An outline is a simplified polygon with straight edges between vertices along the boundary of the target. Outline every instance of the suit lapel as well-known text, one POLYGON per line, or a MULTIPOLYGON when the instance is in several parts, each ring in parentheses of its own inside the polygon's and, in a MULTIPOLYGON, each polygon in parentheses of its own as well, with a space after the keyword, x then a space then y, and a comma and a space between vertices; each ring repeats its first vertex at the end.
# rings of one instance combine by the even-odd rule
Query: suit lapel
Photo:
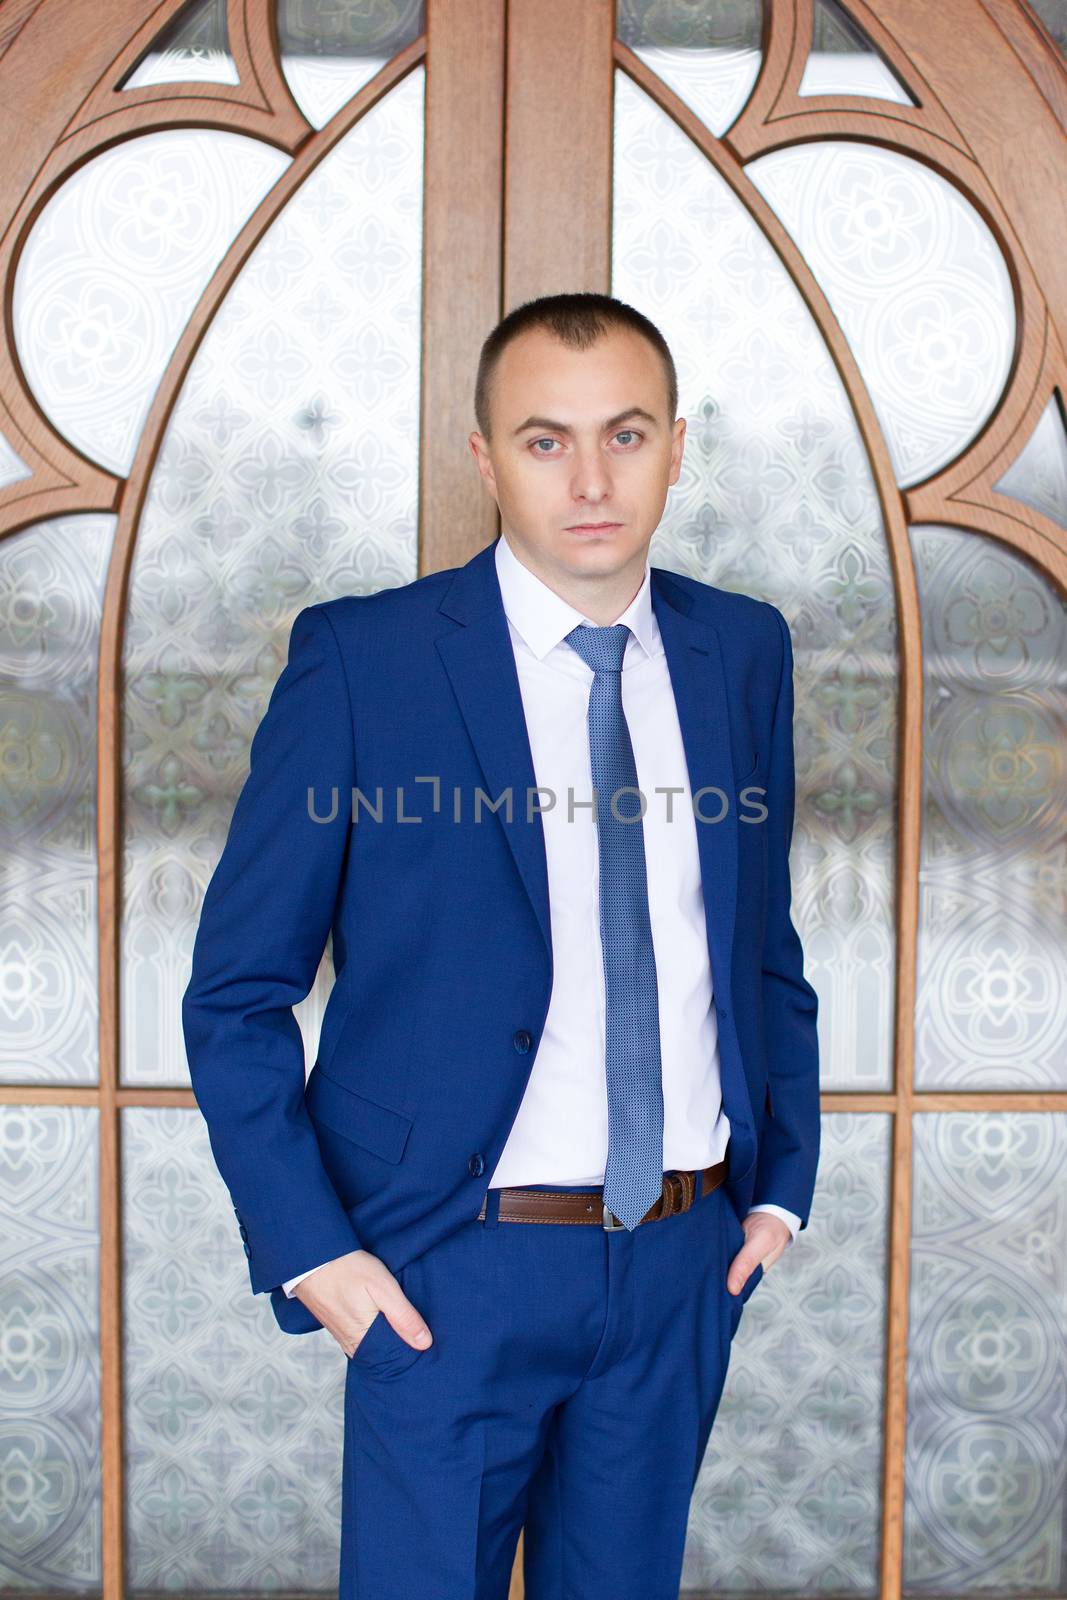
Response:
POLYGON ((692 598, 664 569, 652 568, 652 602, 664 648, 680 726, 690 785, 698 814, 696 825, 708 945, 717 998, 723 999, 729 991, 735 916, 738 862, 737 811, 731 750, 727 686, 720 634, 711 622, 692 615, 692 598), (721 820, 701 822, 700 816, 721 820))
MULTIPOLYGON (((492 802, 511 788, 511 819, 504 804, 496 813, 534 909, 550 958, 552 953, 547 866, 543 826, 539 814, 526 821, 527 793, 537 786, 517 670, 495 568, 495 545, 491 543, 457 571, 441 602, 440 612, 462 624, 435 641, 485 778, 485 790, 492 802)), ((664 647, 679 720, 691 788, 703 816, 715 817, 727 806, 721 822, 696 822, 708 942, 717 993, 728 991, 736 899, 737 825, 725 671, 719 634, 711 622, 692 616, 693 597, 664 570, 652 567, 652 602, 664 647)))
MULTIPOLYGON (((495 567, 495 547, 491 543, 457 572, 438 609, 465 625, 437 638, 436 643, 485 778, 485 789, 491 803, 511 789, 510 820, 506 801, 495 814, 500 821, 537 918, 551 960, 552 950, 547 868, 543 826, 538 813, 526 821, 527 796, 536 783, 516 664, 495 567)), ((472 821, 474 796, 463 796, 465 818, 472 821)), ((487 806, 483 802, 481 826, 491 826, 487 806)))

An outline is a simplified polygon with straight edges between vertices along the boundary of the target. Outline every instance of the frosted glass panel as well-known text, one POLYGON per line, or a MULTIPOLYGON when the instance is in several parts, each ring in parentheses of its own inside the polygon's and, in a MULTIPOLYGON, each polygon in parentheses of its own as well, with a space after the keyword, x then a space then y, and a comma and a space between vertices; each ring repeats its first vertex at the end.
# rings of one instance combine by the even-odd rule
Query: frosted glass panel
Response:
POLYGON ((924 678, 923 783, 915 1080, 920 1089, 1025 1090, 1067 1087, 1067 968, 1063 959, 1067 918, 1067 605, 1028 560, 981 534, 925 525, 911 530, 923 624, 924 678))
POLYGON ((908 104, 915 103, 865 33, 847 13, 832 0, 814 0, 812 46, 806 61, 798 91, 799 96, 846 94, 872 97, 908 104))
POLYGON ((102 1582, 101 1545, 98 1191, 98 1113, 93 1107, 0 1106, 0 1587, 5 1592, 98 1594, 102 1582))
POLYGON ((665 3, 661 0, 617 0, 617 35, 696 115, 715 136, 724 133, 736 119, 749 97, 761 65, 762 8, 758 0, 741 0, 725 5, 722 0, 686 0, 682 3, 665 3))
POLYGON ((282 68, 294 99, 313 127, 322 128, 376 73, 425 30, 425 9, 422 0, 363 0, 358 4, 322 4, 320 0, 278 0, 277 17, 282 68))
POLYGON ((1067 3, 1063 0, 1027 0, 1037 13, 1063 56, 1067 59, 1067 3))
POLYGON ((183 128, 151 132, 109 148, 78 168, 46 205, 31 232, 15 280, 13 318, 18 353, 32 391, 57 429, 95 462, 121 475, 129 470, 157 386, 190 315, 236 233, 289 164, 290 157, 261 141, 218 129, 183 128))
POLYGON ((1015 461, 994 486, 997 491, 1021 501, 1049 517, 1067 530, 1067 431, 1058 395, 1054 393, 1027 443, 1015 461))
POLYGON ((792 854, 795 918, 804 944, 806 973, 819 998, 822 1087, 880 1089, 890 1084, 894 961, 893 900, 898 662, 894 592, 877 497, 854 417, 820 333, 781 262, 743 205, 670 119, 620 71, 616 77, 613 293, 643 310, 662 328, 678 363, 681 413, 688 419, 683 467, 650 547, 653 563, 774 602, 790 623, 795 653, 797 812, 792 854))
POLYGON ((204 1121, 196 1110, 128 1108, 122 1111, 124 1293, 123 1297, 128 1589, 140 1593, 337 1595, 345 1356, 328 1332, 295 1339, 278 1331, 267 1296, 252 1297, 230 1198, 214 1165, 204 1121))
MULTIPOLYGON (((375 106, 312 172, 253 253, 203 341, 172 415, 148 493, 135 555, 125 645, 125 847, 122 934, 123 1080, 128 1083, 183 1083, 188 1076, 179 1017, 204 890, 225 841, 236 797, 247 775, 249 745, 283 665, 291 620, 306 605, 344 593, 369 593, 416 578, 424 70, 420 66, 375 106)), ((296 1009, 312 1054, 333 971, 327 957, 312 995, 296 1009)))
POLYGON ((967 446, 990 416, 1004 389, 1016 340, 1014 304, 1008 271, 991 231, 958 189, 915 158, 869 144, 837 140, 808 143, 768 153, 748 164, 745 171, 788 228, 813 271, 849 341, 882 426, 899 484, 911 486, 944 466, 967 446))
POLYGON ((692 1500, 682 1594, 876 1595, 878 1589, 890 1151, 890 1118, 884 1114, 837 1114, 822 1118, 819 1173, 809 1226, 771 1268, 746 1305, 732 1345, 726 1385, 692 1500))
POLYGON ((904 1552, 905 1592, 915 1595, 1062 1596, 1067 1590, 1067 1403, 1064 1315, 1067 1304, 1067 1114, 990 1112, 915 1115, 904 1552))
POLYGON ((0 432, 0 489, 32 476, 31 470, 14 449, 4 435, 0 432))
POLYGON ((0 542, 0 590, 7 599, 0 617, 0 928, 0 1082, 91 1084, 98 1079, 98 967, 96 797, 97 777, 97 681, 101 608, 116 519, 108 514, 64 517, 32 526, 0 542))
POLYGON ((125 90, 176 81, 200 81, 237 84, 239 77, 230 52, 225 0, 190 0, 153 42, 126 79, 118 87, 125 90))

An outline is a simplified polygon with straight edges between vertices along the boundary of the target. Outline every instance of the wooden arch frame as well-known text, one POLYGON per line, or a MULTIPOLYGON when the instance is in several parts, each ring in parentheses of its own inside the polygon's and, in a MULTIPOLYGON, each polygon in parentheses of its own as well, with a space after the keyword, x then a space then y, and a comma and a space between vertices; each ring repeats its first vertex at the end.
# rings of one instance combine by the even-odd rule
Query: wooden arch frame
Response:
POLYGON ((881 1597, 901 1594, 912 1113, 949 1110, 1067 1110, 1067 1093, 916 1093, 910 1027, 915 995, 922 671, 918 604, 906 525, 935 522, 988 534, 1031 559, 1067 594, 1067 534, 1052 521, 993 487, 1030 435, 1052 392, 1067 396, 1064 317, 1067 276, 1059 218, 1042 185, 1062 166, 1067 135, 1067 72, 1025 0, 881 0, 842 0, 919 103, 796 94, 811 28, 811 0, 766 0, 762 67, 746 106, 721 140, 712 138, 693 115, 615 36, 613 0, 427 0, 427 29, 321 131, 310 129, 280 70, 272 0, 228 0, 227 25, 240 84, 170 84, 119 92, 113 87, 184 2, 163 0, 146 19, 142 0, 107 0, 103 17, 85 0, 7 0, 0 24, 1 124, 10 158, 0 182, 0 275, 5 305, 0 347, 0 428, 32 473, 0 492, 0 538, 54 516, 106 510, 119 518, 105 598, 99 674, 100 1084, 89 1087, 5 1085, 3 1102, 97 1106, 100 1118, 104 1597, 116 1600, 124 1593, 120 1328, 119 1110, 126 1105, 194 1105, 191 1091, 121 1088, 118 1067, 118 877, 121 849, 119 721, 122 623, 137 523, 166 421, 212 314, 285 195, 347 129, 416 63, 428 64, 420 571, 464 561, 492 535, 494 521, 480 486, 447 443, 468 414, 450 374, 472 372, 483 332, 518 300, 564 288, 610 289, 613 72, 621 68, 663 107, 740 197, 777 250, 819 326, 850 398, 876 479, 897 591, 903 655, 897 881, 897 973, 894 1089, 886 1094, 823 1094, 824 1110, 889 1112, 894 1128, 887 1327, 881 1597), (125 482, 87 459, 55 431, 30 394, 15 357, 11 298, 19 253, 45 202, 79 165, 110 145, 153 129, 186 125, 219 127, 265 139, 293 157, 293 164, 235 240, 180 341, 156 396, 134 470, 125 482), (852 353, 812 272, 742 169, 759 154, 804 140, 842 138, 875 141, 925 162, 962 190, 993 230, 1011 272, 1020 334, 1007 387, 989 421, 955 460, 906 492, 896 488, 881 432, 852 353), (558 177, 555 230, 542 228, 540 169, 547 159, 558 177), (1026 162, 1012 153, 1011 132, 1027 127, 1026 162), (582 104, 585 139, 574 142, 572 106, 582 104), (970 48, 958 51, 958 23, 965 14, 970 48))
MULTIPOLYGON (((757 80, 742 111, 721 138, 713 137, 694 114, 625 44, 614 41, 614 62, 669 115, 740 199, 776 250, 819 327, 850 401, 875 480, 894 575, 901 654, 897 825, 894 1089, 888 1094, 824 1093, 824 1111, 889 1111, 893 1120, 882 1484, 881 1592, 884 1600, 902 1594, 913 1114, 924 1110, 1067 1110, 1067 1093, 917 1092, 914 1086, 914 1010, 917 987, 918 886, 922 792, 922 637, 917 586, 908 527, 933 522, 990 535, 1032 560, 1067 598, 1067 533, 1056 522, 993 487, 1029 439, 1051 395, 1067 396, 1067 365, 1059 330, 1007 208, 986 175, 962 127, 953 121, 922 74, 881 20, 898 8, 883 5, 877 15, 861 0, 848 0, 848 9, 917 101, 914 107, 850 96, 798 96, 812 31, 812 0, 776 0, 765 12, 764 49, 757 80), (989 225, 1008 267, 1015 302, 1017 341, 1005 388, 990 418, 955 458, 916 486, 898 490, 880 425, 851 348, 814 275, 777 216, 745 174, 744 164, 770 151, 806 142, 843 138, 874 143, 921 160, 960 190, 989 225)), ((1060 58, 1049 41, 1053 69, 1067 82, 1060 58)))
MULTIPOLYGON (((0 1103, 97 1107, 99 1117, 100 1347, 103 1600, 120 1600, 125 1591, 120 1116, 124 1107, 196 1107, 191 1089, 120 1085, 120 947, 122 832, 122 650, 127 595, 141 512, 170 417, 211 320, 257 243, 304 179, 369 110, 417 66, 434 64, 427 74, 421 415, 456 423, 467 414, 451 376, 457 368, 473 371, 484 332, 499 316, 504 18, 495 0, 433 0, 425 32, 391 59, 321 130, 312 129, 292 97, 281 69, 273 0, 226 0, 230 47, 241 81, 234 85, 169 83, 122 92, 114 88, 186 0, 161 0, 147 20, 140 0, 109 0, 102 19, 91 0, 15 0, 7 31, 0 31, 0 77, 9 93, 0 110, 0 132, 17 155, 0 178, 0 277, 5 315, 0 336, 0 430, 32 473, 0 491, 0 540, 50 518, 105 511, 117 517, 104 595, 98 668, 97 829, 100 1072, 97 1085, 12 1084, 0 1086, 0 1103), (116 144, 162 127, 214 127, 260 138, 289 153, 293 162, 234 237, 187 323, 153 397, 130 474, 124 479, 103 469, 70 444, 42 412, 18 363, 13 328, 13 291, 19 256, 44 206, 82 164, 116 144)), ((420 556, 438 566, 472 553, 496 531, 487 500, 451 453, 423 453, 420 556), (466 522, 448 514, 465 503, 466 522), (441 506, 432 520, 425 507, 441 506)))

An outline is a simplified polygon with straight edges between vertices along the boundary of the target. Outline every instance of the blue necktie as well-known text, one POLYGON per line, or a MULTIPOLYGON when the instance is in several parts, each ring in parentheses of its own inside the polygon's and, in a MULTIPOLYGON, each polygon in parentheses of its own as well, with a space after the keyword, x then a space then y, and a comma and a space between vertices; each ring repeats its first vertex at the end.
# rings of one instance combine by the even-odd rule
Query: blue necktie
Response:
POLYGON ((588 727, 600 866, 600 923, 606 996, 606 1071, 609 1135, 603 1194, 606 1206, 631 1231, 663 1192, 663 1109, 657 978, 649 912, 640 794, 618 791, 637 788, 636 766, 622 702, 622 662, 630 629, 624 623, 603 627, 578 624, 565 639, 594 672, 588 708, 588 727))

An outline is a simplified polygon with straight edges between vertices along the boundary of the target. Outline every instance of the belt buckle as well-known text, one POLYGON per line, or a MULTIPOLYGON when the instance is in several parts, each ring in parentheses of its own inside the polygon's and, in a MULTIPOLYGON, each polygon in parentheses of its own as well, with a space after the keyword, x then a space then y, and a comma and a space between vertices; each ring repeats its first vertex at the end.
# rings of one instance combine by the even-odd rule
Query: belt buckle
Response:
POLYGON ((625 1224, 617 1220, 602 1198, 602 1226, 605 1231, 614 1231, 625 1230, 625 1224))

